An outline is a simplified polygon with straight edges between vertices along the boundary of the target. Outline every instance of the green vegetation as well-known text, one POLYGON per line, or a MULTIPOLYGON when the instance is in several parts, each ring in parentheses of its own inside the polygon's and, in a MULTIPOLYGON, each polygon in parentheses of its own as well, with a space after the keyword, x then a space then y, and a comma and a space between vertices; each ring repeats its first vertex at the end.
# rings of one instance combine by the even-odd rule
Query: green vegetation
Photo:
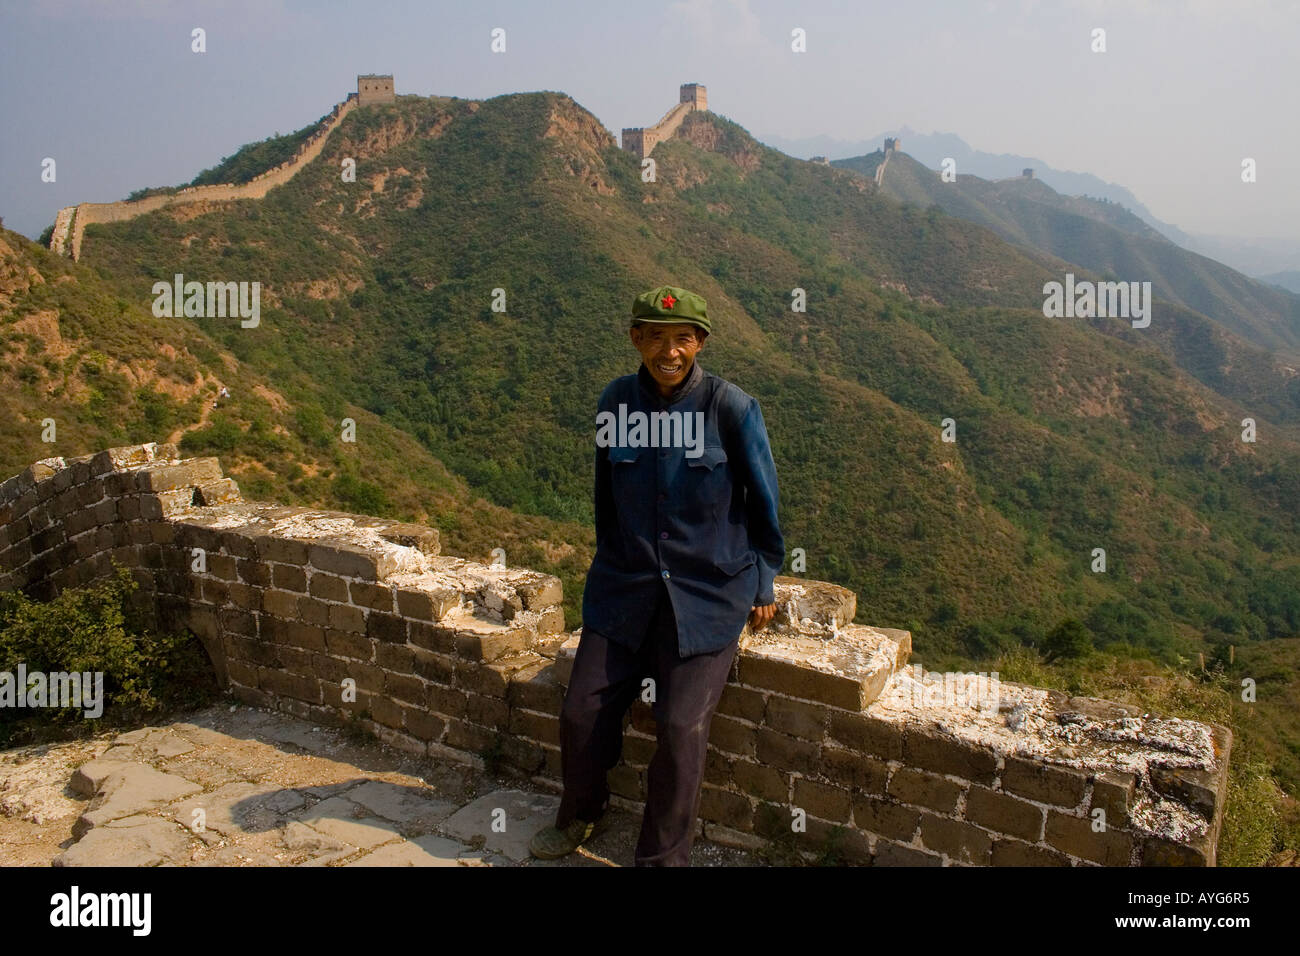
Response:
POLYGON ((198 639, 186 631, 159 635, 148 630, 129 598, 138 586, 128 569, 115 564, 113 576, 91 586, 66 590, 50 603, 36 603, 19 592, 0 592, 0 672, 16 674, 21 663, 28 673, 103 673, 103 711, 100 719, 87 719, 84 714, 93 707, 83 698, 84 706, 40 709, 0 708, 0 748, 85 734, 157 718, 160 714, 204 706, 220 696, 211 665, 198 639))

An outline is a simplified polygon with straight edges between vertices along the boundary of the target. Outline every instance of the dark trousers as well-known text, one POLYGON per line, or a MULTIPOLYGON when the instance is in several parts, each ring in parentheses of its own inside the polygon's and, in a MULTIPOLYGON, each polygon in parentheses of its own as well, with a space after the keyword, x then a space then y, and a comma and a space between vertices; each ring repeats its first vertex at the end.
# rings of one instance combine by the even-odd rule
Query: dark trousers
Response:
POLYGON ((646 804, 634 861, 635 866, 686 866, 694 839, 710 723, 728 677, 738 646, 738 639, 720 651, 681 658, 678 653, 674 611, 666 587, 661 587, 659 602, 646 637, 636 653, 584 628, 560 717, 563 793, 555 824, 562 828, 576 819, 595 821, 606 811, 609 792, 605 774, 619 763, 622 751, 624 715, 642 690, 643 677, 654 678, 655 696, 652 708, 657 734, 657 747, 648 769, 646 804))

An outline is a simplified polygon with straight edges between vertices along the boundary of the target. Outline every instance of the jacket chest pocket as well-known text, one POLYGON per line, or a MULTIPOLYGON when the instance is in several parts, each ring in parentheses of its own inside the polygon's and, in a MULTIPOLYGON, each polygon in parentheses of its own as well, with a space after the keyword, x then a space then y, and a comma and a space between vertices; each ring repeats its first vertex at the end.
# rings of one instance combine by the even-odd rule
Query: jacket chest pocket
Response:
POLYGON ((649 492, 649 477, 641 459, 645 449, 640 447, 620 446, 613 446, 608 449, 611 469, 611 482, 616 500, 623 501, 633 500, 638 496, 649 492))
POLYGON ((705 445, 699 457, 684 457, 684 473, 689 500, 704 513, 712 515, 719 506, 726 507, 730 483, 727 453, 723 447, 705 445))

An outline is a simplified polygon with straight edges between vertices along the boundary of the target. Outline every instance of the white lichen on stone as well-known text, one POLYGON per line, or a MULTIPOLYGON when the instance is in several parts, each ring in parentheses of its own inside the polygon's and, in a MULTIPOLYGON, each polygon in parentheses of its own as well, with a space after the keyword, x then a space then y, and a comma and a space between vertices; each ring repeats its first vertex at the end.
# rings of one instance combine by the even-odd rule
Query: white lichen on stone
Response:
POLYGON ((418 574, 430 569, 432 558, 416 548, 396 544, 384 538, 375 527, 360 525, 352 518, 311 512, 275 519, 268 524, 267 533, 273 536, 301 540, 335 539, 386 555, 392 559, 395 573, 418 574))
POLYGON ((1178 840, 1205 832, 1209 822, 1197 812, 1156 792, 1149 775, 1152 767, 1218 770, 1210 728, 1203 723, 1175 718, 1123 716, 1107 720, 1068 710, 1057 710, 1048 691, 1000 682, 989 683, 981 674, 945 674, 942 678, 958 691, 948 699, 936 699, 933 688, 942 676, 928 671, 920 682, 909 668, 894 672, 878 699, 866 708, 867 715, 889 721, 929 726, 1005 757, 1016 756, 1079 769, 1089 773, 1131 772, 1137 780, 1137 805, 1143 809, 1132 813, 1133 826, 1178 840), (997 688, 997 707, 971 705, 979 699, 977 681, 997 688))

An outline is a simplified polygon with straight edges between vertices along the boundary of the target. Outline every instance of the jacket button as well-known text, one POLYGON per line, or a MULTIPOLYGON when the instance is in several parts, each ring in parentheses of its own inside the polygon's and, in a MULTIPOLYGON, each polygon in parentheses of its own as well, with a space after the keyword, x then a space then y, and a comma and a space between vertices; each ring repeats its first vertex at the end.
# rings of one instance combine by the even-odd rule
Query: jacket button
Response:
POLYGON ((669 536, 667 532, 666 531, 660 533, 660 538, 663 539, 667 539, 669 536))
POLYGON ((670 576, 669 571, 665 570, 661 572, 664 579, 668 579, 670 576))

